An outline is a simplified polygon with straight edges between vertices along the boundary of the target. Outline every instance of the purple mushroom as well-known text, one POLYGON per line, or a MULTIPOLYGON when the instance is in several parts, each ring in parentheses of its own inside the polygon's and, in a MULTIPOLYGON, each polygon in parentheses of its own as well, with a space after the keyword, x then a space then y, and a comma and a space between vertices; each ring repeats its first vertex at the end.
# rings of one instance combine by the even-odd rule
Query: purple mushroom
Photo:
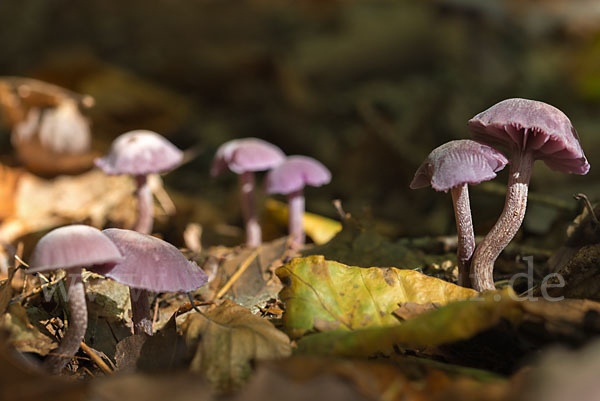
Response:
POLYGON ((28 273, 42 272, 60 269, 67 269, 67 299, 69 311, 69 317, 68 328, 59 347, 44 362, 45 367, 53 373, 60 373, 65 366, 78 350, 86 332, 87 324, 87 310, 85 296, 85 291, 81 276, 83 266, 90 267, 100 264, 109 266, 124 259, 113 242, 98 229, 83 225, 71 225, 52 230, 41 238, 33 252, 28 273))
POLYGON ((510 149, 510 164, 508 188, 504 209, 497 222, 475 251, 471 266, 474 288, 479 291, 495 289, 493 278, 493 269, 495 260, 517 232, 523 220, 526 208, 528 188, 534 161, 538 159, 542 160, 552 169, 567 173, 586 174, 590 167, 583 152, 576 132, 567 116, 558 109, 546 103, 524 99, 515 98, 502 101, 472 118, 467 124, 474 140, 494 146, 501 145, 510 149))
POLYGON ((469 269, 471 258, 475 249, 475 243, 468 190, 468 184, 474 185, 496 178, 496 172, 502 170, 508 161, 503 154, 491 147, 471 140, 455 140, 442 145, 432 151, 417 171, 410 185, 411 190, 431 185, 437 191, 451 191, 458 235, 457 259, 459 276, 458 277, 458 284, 465 287, 471 287, 469 275, 469 269))
POLYGON ((182 161, 183 153, 165 138, 155 132, 144 130, 136 130, 122 134, 114 140, 109 153, 103 157, 95 160, 95 165, 109 175, 118 175, 127 174, 135 177, 137 184, 138 210, 138 218, 134 230, 146 234, 151 233, 153 224, 153 199, 151 190, 147 183, 147 176, 151 174, 162 173, 177 167, 182 161))
POLYGON ((270 171, 267 175, 265 183, 266 192, 270 194, 278 193, 283 194, 288 196, 288 218, 290 241, 293 248, 298 248, 304 245, 305 239, 303 224, 303 218, 305 207, 305 201, 303 193, 303 188, 308 185, 317 187, 329 183, 331 179, 331 173, 323 164, 312 158, 304 156, 289 156, 281 164, 270 171))
POLYGON ((122 261, 114 265, 97 267, 94 271, 130 287, 134 332, 138 334, 144 332, 151 336, 152 332, 147 291, 156 292, 188 292, 196 289, 207 283, 207 276, 201 268, 197 266, 195 262, 188 261, 182 253, 174 246, 157 238, 130 230, 112 228, 102 231, 106 236, 111 239, 124 257, 122 261), (137 292, 137 298, 134 294, 133 288, 141 290, 137 292))
POLYGON ((237 174, 241 199, 241 203, 246 233, 246 245, 250 247, 258 247, 262 241, 262 235, 254 204, 254 196, 255 181, 254 172, 268 170, 280 164, 285 158, 283 151, 276 146, 258 138, 245 138, 226 142, 219 147, 215 155, 211 168, 211 176, 216 176, 228 169, 237 174))

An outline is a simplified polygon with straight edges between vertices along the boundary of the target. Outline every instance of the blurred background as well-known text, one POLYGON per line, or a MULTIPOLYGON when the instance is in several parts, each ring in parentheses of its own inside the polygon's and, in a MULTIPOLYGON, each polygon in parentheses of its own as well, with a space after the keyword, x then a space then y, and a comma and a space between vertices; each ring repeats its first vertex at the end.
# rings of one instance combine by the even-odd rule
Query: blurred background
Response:
MULTIPOLYGON (((581 0, 405 0, 353 1, 333 0, 129 0, 1 0, 0 5, 0 74, 33 77, 93 96, 96 104, 87 113, 92 122, 93 146, 99 153, 107 150, 112 139, 128 130, 142 128, 158 131, 183 149, 193 149, 198 157, 165 177, 170 194, 193 200, 182 220, 191 217, 208 228, 222 221, 239 226, 241 220, 234 174, 212 179, 207 172, 216 148, 229 139, 256 136, 280 146, 287 154, 305 154, 321 160, 334 173, 331 185, 307 191, 307 210, 335 218, 337 214, 330 201, 341 198, 345 211, 370 215, 380 231, 392 237, 452 234, 455 230, 450 195, 424 189, 412 191, 408 187, 415 170, 433 148, 451 139, 468 138, 466 121, 504 98, 523 97, 547 102, 566 112, 578 131, 592 170, 584 177, 555 173, 538 161, 530 186, 534 195, 525 221, 524 236, 533 245, 541 243, 550 248, 564 240, 564 228, 580 208, 571 195, 584 191, 592 200, 600 196, 598 156, 600 121, 600 2, 581 0)), ((485 234, 503 208, 506 171, 493 184, 474 187, 471 191, 477 234, 485 234)), ((9 126, 0 127, 3 163, 18 165, 11 146, 9 126)))

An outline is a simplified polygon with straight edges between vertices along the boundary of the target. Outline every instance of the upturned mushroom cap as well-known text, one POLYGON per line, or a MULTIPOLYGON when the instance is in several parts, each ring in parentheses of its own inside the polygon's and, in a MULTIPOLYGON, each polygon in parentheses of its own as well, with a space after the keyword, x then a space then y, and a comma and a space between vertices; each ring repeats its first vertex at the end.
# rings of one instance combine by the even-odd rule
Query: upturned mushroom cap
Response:
POLYGON ((582 149, 576 132, 567 116, 560 110, 546 103, 526 99, 514 98, 502 101, 477 115, 468 122, 469 129, 474 140, 489 144, 493 146, 502 145, 515 149, 532 151, 535 159, 543 160, 549 167, 555 170, 567 173, 586 174, 590 168, 582 149))
POLYGON ((154 237, 129 230, 111 228, 103 231, 106 236, 112 240, 124 256, 123 260, 113 266, 100 267, 93 270, 130 287, 156 292, 186 292, 194 290, 207 283, 208 279, 203 270, 194 262, 188 261, 176 247, 164 241, 154 237))
POLYGON ((245 138, 243 139, 232 140, 223 144, 218 148, 213 161, 210 172, 212 176, 216 176, 228 169, 237 174, 248 172, 262 171, 270 169, 281 163, 285 159, 285 155, 280 148, 266 141, 256 138, 245 138))
POLYGON ((122 261, 123 257, 118 249, 112 241, 99 230, 93 227, 84 225, 71 225, 54 229, 42 237, 37 244, 32 255, 30 263, 31 268, 26 271, 31 273, 79 267, 90 267, 96 265, 112 264, 122 261))
POLYGON ((286 194, 302 190, 307 185, 313 186, 317 187, 329 183, 331 179, 331 173, 322 163, 310 157, 304 156, 289 156, 281 164, 270 171, 265 178, 265 188, 267 193, 271 194, 275 193, 286 194))
POLYGON ((183 158, 183 152, 162 136, 154 132, 146 130, 135 130, 123 134, 115 139, 108 154, 101 158, 95 159, 95 165, 109 175, 119 175, 123 174, 138 175, 144 175, 164 172, 173 169, 181 163, 183 158))
POLYGON ((417 170, 410 185, 410 189, 417 189, 431 185, 434 190, 446 192, 453 187, 464 184, 474 185, 496 178, 496 172, 502 170, 508 162, 507 158, 500 152, 489 146, 470 140, 455 140, 444 144, 433 150, 417 170))

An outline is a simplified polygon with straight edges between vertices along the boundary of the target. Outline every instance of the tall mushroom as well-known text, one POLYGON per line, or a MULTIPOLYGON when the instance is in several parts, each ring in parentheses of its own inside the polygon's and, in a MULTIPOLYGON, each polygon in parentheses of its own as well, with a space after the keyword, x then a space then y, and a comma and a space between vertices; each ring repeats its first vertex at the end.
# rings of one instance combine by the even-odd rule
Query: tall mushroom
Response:
POLYGON ((266 176, 265 185, 266 192, 270 194, 283 194, 288 196, 288 223, 289 227, 290 243, 293 248, 299 248, 303 246, 305 242, 305 235, 303 225, 303 219, 305 208, 305 201, 303 193, 303 189, 307 185, 318 187, 330 182, 331 178, 331 173, 322 163, 310 157, 304 156, 289 156, 281 164, 270 171, 266 176))
POLYGON ((468 189, 468 184, 474 185, 496 178, 496 172, 502 170, 508 161, 503 154, 491 147, 471 140, 455 140, 442 145, 432 151, 418 169, 410 185, 411 190, 431 185, 434 190, 446 192, 450 189, 452 195, 458 238, 457 256, 458 272, 458 284, 465 287, 471 287, 471 282, 469 276, 469 267, 475 244, 468 189))
POLYGON ((95 164, 108 175, 120 175, 127 174, 132 176, 137 180, 138 216, 134 230, 146 234, 150 234, 153 226, 153 198, 151 190, 147 183, 147 175, 152 174, 163 173, 176 167, 182 162, 183 153, 164 137, 154 132, 146 130, 136 130, 122 134, 114 140, 108 154, 95 160, 95 164))
POLYGON ((69 311, 68 328, 58 348, 44 362, 45 367, 53 373, 60 373, 65 366, 78 350, 83 339, 87 328, 87 309, 85 297, 85 291, 81 276, 82 267, 90 267, 100 264, 110 266, 124 259, 114 243, 98 229, 83 225, 71 225, 54 229, 41 238, 33 252, 28 273, 42 272, 60 269, 64 269, 68 272, 67 277, 67 299, 69 311))
POLYGON ((250 247, 258 247, 262 241, 262 235, 255 208, 254 201, 255 178, 253 172, 268 170, 283 162, 285 155, 282 150, 276 146, 258 138, 244 138, 226 142, 219 147, 215 155, 211 168, 211 176, 216 176, 228 169, 237 174, 246 234, 246 245, 250 247))
POLYGON ((174 246, 157 238, 130 230, 112 228, 102 231, 106 236, 111 239, 125 258, 112 266, 97 266, 94 271, 130 287, 134 332, 152 335, 152 331, 147 291, 158 292, 187 292, 192 291, 206 284, 208 279, 204 271, 193 262, 187 260, 183 254, 174 246), (139 289, 137 299, 133 294, 133 288, 139 289))
POLYGON ((566 173, 586 175, 590 167, 581 147, 578 136, 567 116, 557 108, 543 102, 525 99, 515 98, 502 101, 477 115, 468 122, 469 129, 474 140, 494 146, 504 146, 510 150, 510 165, 508 186, 504 209, 497 222, 475 251, 471 266, 474 288, 479 291, 495 289, 493 278, 493 269, 495 260, 517 232, 523 220, 526 208, 528 188, 534 161, 538 159, 543 160, 551 169, 566 173))

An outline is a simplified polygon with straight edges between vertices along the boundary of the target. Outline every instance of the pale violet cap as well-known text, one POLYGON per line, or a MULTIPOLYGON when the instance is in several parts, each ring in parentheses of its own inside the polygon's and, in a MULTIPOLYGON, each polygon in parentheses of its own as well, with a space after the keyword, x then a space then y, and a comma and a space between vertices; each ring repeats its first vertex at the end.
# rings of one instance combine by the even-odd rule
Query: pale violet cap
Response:
POLYGON ((331 173, 322 163, 310 157, 304 156, 288 156, 285 161, 268 173, 265 179, 265 189, 267 193, 289 194, 301 190, 307 185, 318 187, 331 182, 331 173))
POLYGON ((212 163, 210 172, 212 176, 216 176, 228 169, 237 174, 241 174, 247 172, 252 172, 268 170, 280 164, 285 159, 285 155, 280 148, 266 141, 256 138, 244 138, 229 141, 223 144, 218 148, 212 163))
POLYGON ((130 287, 148 290, 154 292, 188 292, 196 289, 207 283, 208 277, 200 267, 194 262, 188 261, 182 253, 173 245, 155 237, 130 230, 112 228, 103 230, 104 234, 111 239, 123 255, 124 259, 113 266, 95 268, 94 271, 130 287))
POLYGON ((95 165, 109 175, 120 175, 124 174, 135 175, 145 175, 166 172, 178 166, 183 161, 183 152, 162 136, 154 132, 146 130, 136 130, 122 134, 113 141, 110 151, 103 157, 95 160, 95 165))
POLYGON ((91 267, 95 265, 110 265, 122 261, 123 257, 114 243, 98 229, 90 226, 82 225, 70 225, 54 229, 42 237, 38 242, 31 257, 28 273, 48 271, 59 269, 66 269, 78 267, 91 267))
POLYGON ((417 189, 431 185, 434 190, 446 192, 453 187, 465 184, 476 184, 496 178, 496 172, 502 170, 508 162, 507 158, 500 152, 490 146, 470 140, 455 140, 444 144, 433 150, 417 170, 410 185, 410 189, 417 189))
POLYGON ((568 117, 561 111, 555 107, 539 101, 516 98, 501 101, 488 109, 478 114, 467 123, 473 139, 493 146, 502 145, 521 151, 532 151, 535 159, 543 160, 551 169, 567 173, 586 174, 589 170, 590 166, 581 147, 578 136, 568 117))

